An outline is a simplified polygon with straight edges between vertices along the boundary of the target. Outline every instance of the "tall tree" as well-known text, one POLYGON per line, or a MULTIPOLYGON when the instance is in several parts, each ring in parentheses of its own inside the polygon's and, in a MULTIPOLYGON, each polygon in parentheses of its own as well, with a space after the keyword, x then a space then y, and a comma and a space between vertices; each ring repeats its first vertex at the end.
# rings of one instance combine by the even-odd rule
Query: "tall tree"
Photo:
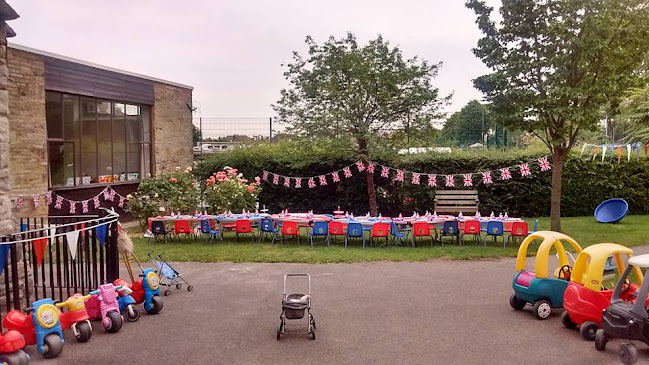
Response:
POLYGON ((484 144, 484 139, 488 132, 492 126, 491 117, 487 106, 482 104, 477 100, 472 100, 465 105, 461 110, 452 114, 445 123, 441 133, 446 140, 455 141, 461 146, 467 146, 478 142, 484 144))
POLYGON ((197 143, 201 141, 202 137, 202 132, 199 128, 192 124, 192 138, 194 147, 197 143))
MULTIPOLYGON (((308 57, 304 58, 297 52, 293 52, 293 62, 287 65, 288 70, 283 74, 291 85, 281 91, 281 98, 273 107, 278 115, 278 121, 287 125, 288 131, 299 136, 344 138, 352 141, 354 150, 361 159, 369 159, 374 145, 380 137, 408 128, 410 133, 416 133, 417 129, 430 127, 431 121, 441 117, 439 110, 449 97, 440 98, 438 91, 432 84, 432 79, 437 75, 440 64, 431 64, 416 57, 405 60, 399 47, 393 47, 380 36, 361 46, 353 34, 349 33, 345 38, 337 39, 332 36, 320 45, 307 35, 308 57)), ((373 175, 368 171, 366 175, 370 212, 375 216, 378 212, 373 175)))
POLYGON ((552 156, 551 229, 561 231, 560 209, 563 163, 576 141, 580 131, 595 129, 601 119, 604 106, 616 103, 627 88, 637 80, 637 72, 649 52, 649 11, 645 0, 502 0, 498 22, 492 19, 493 9, 480 0, 468 0, 465 5, 476 13, 478 26, 483 35, 473 52, 493 71, 474 80, 474 85, 486 95, 499 119, 509 126, 535 133, 548 147, 552 156))

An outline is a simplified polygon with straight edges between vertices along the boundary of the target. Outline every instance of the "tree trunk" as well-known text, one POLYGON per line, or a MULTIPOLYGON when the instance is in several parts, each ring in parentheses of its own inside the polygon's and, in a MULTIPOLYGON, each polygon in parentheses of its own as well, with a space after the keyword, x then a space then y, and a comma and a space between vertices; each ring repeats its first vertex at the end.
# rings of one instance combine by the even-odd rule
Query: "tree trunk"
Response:
POLYGON ((552 156, 552 172, 551 195, 551 211, 550 216, 551 230, 559 232, 561 231, 561 223, 560 219, 561 215, 560 209, 561 207, 562 175, 563 163, 566 155, 559 149, 555 149, 552 156))
MULTIPOLYGON (((371 216, 378 216, 378 207, 376 199, 376 191, 374 181, 374 174, 366 170, 367 190, 368 196, 369 208, 371 216)), ((360 158, 367 161, 368 157, 368 149, 367 140, 363 138, 357 138, 357 142, 359 147, 360 158)))

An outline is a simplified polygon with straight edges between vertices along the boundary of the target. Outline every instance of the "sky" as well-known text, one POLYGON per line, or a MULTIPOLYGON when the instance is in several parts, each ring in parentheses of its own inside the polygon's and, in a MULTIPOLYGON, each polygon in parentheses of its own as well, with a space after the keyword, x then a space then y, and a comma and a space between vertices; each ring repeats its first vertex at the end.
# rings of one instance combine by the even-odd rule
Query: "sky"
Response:
MULTIPOLYGON (((362 44, 380 34, 393 45, 399 46, 406 57, 418 56, 431 62, 444 62, 435 83, 442 95, 454 94, 451 104, 444 110, 450 114, 471 100, 482 97, 481 93, 473 88, 471 80, 489 70, 470 52, 480 37, 472 11, 465 8, 463 0, 337 0, 319 1, 297 0, 250 0, 228 1, 198 0, 184 1, 152 0, 121 0, 99 1, 77 0, 8 0, 21 17, 9 23, 18 35, 11 42, 95 63, 193 86, 194 105, 200 107, 194 117, 215 118, 267 118, 275 116, 270 105, 279 99, 281 89, 286 86, 282 64, 291 61, 292 51, 306 53, 304 39, 308 34, 321 43, 331 35, 342 37, 351 30, 362 44)), ((498 0, 490 0, 490 5, 498 4, 498 0)))

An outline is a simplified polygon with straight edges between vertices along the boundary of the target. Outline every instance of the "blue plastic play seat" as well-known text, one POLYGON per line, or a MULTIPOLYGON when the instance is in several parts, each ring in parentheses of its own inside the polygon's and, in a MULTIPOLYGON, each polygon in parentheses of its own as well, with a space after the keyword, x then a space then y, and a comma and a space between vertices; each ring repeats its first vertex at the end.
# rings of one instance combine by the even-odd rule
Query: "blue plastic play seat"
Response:
POLYGON ((309 238, 311 245, 312 249, 313 247, 313 237, 316 236, 325 237, 325 242, 329 243, 327 239, 326 239, 328 235, 328 222, 324 221, 316 221, 313 225, 312 230, 309 234, 309 238))
POLYGON ((503 246, 504 248, 506 244, 504 234, 504 225, 502 221, 489 221, 488 220, 487 225, 486 235, 484 239, 484 244, 486 248, 486 244, 488 236, 492 236, 495 240, 497 236, 501 236, 503 240, 503 246))
POLYGON ((628 213, 628 203, 623 199, 618 198, 614 198, 605 201, 599 204, 594 213, 595 219, 601 223, 617 223, 623 219, 628 213))
POLYGON ((459 224, 457 220, 451 220, 443 222, 442 227, 440 233, 440 241, 443 246, 443 236, 452 236, 456 237, 457 243, 461 245, 460 235, 461 233, 459 229, 459 224))
POLYGON ((362 240, 363 250, 365 247, 365 240, 363 228, 361 223, 354 222, 350 222, 347 226, 347 229, 345 241, 345 247, 347 247, 348 242, 350 238, 362 238, 362 240))
POLYGON ((394 237, 395 241, 395 247, 402 243, 405 247, 405 244, 404 239, 406 239, 408 235, 408 234, 407 230, 406 232, 400 231, 394 221, 392 221, 391 224, 390 232, 393 237, 394 237))
POLYGON ((210 243, 212 243, 215 236, 218 236, 222 241, 222 235, 220 230, 218 229, 212 229, 212 227, 209 220, 203 218, 200 222, 201 233, 210 237, 210 243))
POLYGON ((272 219, 268 218, 262 218, 260 222, 259 228, 260 230, 260 235, 259 242, 269 234, 273 235, 272 236, 272 244, 276 238, 278 238, 279 232, 279 230, 274 227, 274 223, 272 219))

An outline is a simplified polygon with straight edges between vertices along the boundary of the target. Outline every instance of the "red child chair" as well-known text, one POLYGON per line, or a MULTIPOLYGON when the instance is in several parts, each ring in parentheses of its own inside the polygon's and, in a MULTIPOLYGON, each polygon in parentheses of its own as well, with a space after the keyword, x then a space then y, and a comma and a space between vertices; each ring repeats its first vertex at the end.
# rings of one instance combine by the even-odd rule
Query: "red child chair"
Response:
POLYGON ((372 243, 374 238, 385 238, 386 240, 386 247, 388 247, 389 236, 390 232, 390 224, 386 222, 379 222, 374 224, 373 224, 371 229, 370 236, 370 246, 372 243))
POLYGON ((510 234, 508 238, 508 242, 509 244, 509 240, 513 237, 526 237, 529 233, 528 223, 523 221, 521 222, 513 222, 511 229, 510 234))
POLYGON ((282 223, 281 231, 281 235, 282 243, 284 240, 284 236, 297 236, 298 242, 298 246, 300 243, 300 234, 299 227, 297 223, 298 222, 286 221, 282 223))
POLYGON ((327 238, 327 245, 329 245, 331 241, 329 241, 332 236, 345 236, 345 235, 342 222, 332 221, 329 224, 328 234, 329 234, 327 238))
POLYGON ((462 243, 463 241, 464 235, 472 235, 473 237, 473 241, 478 243, 479 245, 481 238, 481 223, 477 220, 469 220, 464 223, 463 233, 462 238, 462 243))
POLYGON ((416 244, 416 237, 431 237, 431 247, 433 244, 434 240, 436 233, 433 226, 432 228, 435 234, 431 234, 431 227, 428 222, 414 222, 412 230, 413 248, 416 244))
POLYGON ((237 243, 239 239, 239 234, 250 234, 252 235, 253 241, 255 241, 255 237, 250 221, 245 219, 240 219, 235 221, 235 236, 237 243))
POLYGON ((179 239, 180 239, 180 234, 185 234, 185 236, 192 236, 193 234, 189 221, 185 220, 178 220, 174 221, 174 232, 179 239))

